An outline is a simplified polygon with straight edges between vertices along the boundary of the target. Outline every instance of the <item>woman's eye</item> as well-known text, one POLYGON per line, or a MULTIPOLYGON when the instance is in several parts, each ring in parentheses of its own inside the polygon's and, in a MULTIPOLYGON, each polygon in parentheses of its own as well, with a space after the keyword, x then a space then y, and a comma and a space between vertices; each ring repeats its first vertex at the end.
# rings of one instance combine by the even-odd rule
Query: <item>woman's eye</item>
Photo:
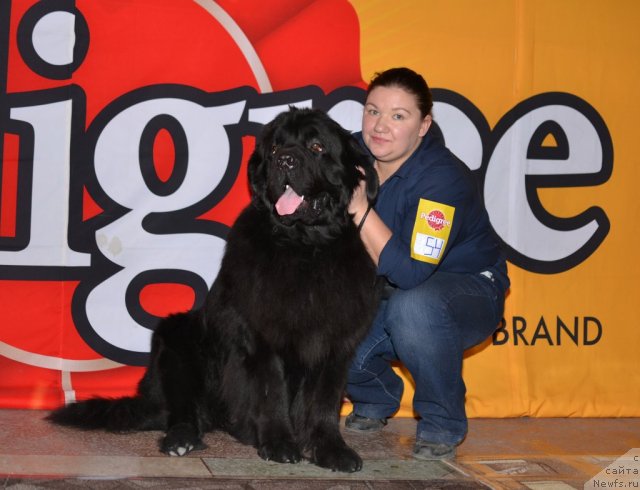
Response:
POLYGON ((310 145, 310 149, 314 152, 316 153, 320 153, 324 152, 324 148, 321 143, 315 142, 310 145))
POLYGON ((405 118, 404 117, 402 114, 395 114, 393 117, 393 119, 397 120, 401 120, 405 118))

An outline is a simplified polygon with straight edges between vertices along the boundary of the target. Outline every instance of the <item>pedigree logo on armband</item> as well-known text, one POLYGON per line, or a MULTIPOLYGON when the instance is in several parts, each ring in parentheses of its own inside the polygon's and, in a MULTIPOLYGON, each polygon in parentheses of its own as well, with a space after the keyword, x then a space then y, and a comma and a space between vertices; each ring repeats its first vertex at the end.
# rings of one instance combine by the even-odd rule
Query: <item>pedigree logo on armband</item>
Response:
POLYGON ((411 249, 411 257, 420 261, 438 264, 444 252, 450 234, 455 208, 444 204, 424 199, 420 199, 412 236, 411 249))

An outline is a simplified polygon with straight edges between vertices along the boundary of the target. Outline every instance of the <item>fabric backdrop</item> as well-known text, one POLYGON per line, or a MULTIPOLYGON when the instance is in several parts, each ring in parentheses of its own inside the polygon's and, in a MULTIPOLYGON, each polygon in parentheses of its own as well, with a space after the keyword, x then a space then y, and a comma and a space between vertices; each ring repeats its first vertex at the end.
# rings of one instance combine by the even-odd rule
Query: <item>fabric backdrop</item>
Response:
MULTIPOLYGON (((435 93, 434 117, 442 129, 448 146, 471 168, 479 180, 494 230, 504 246, 512 282, 504 319, 493 337, 466 356, 464 369, 469 416, 640 416, 640 372, 638 232, 640 162, 634 147, 640 103, 635 88, 640 72, 639 4, 632 0, 606 3, 593 0, 395 1, 369 0, 181 1, 135 0, 5 0, 0 3, 0 407, 48 408, 91 395, 119 396, 132 393, 146 363, 150 336, 158 317, 199 305, 216 275, 226 233, 248 198, 245 166, 260 126, 289 105, 322 107, 348 129, 359 130, 364 88, 374 72, 403 64, 423 73, 435 93)), ((400 415, 411 415, 411 379, 398 367, 408 383, 400 415)))

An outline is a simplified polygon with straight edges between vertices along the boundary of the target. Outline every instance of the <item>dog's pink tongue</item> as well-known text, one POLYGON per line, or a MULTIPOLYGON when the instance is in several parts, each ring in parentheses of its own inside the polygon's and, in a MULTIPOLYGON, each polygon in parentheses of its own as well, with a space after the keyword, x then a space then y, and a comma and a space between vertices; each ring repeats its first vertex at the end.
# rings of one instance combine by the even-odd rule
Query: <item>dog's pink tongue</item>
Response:
POLYGON ((302 202, 303 202, 304 198, 300 196, 289 186, 287 186, 285 191, 275 204, 275 208, 279 215, 288 215, 293 214, 302 202))

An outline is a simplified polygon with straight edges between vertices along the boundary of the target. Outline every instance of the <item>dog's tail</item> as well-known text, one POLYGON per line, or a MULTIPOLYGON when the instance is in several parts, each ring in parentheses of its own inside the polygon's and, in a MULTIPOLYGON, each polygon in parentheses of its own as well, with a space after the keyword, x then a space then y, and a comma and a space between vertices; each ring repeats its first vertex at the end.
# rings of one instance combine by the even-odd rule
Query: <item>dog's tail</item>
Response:
POLYGON ((84 429, 104 429, 116 432, 147 430, 160 430, 165 428, 166 423, 163 412, 160 407, 141 396, 114 399, 100 398, 94 398, 70 404, 55 410, 48 415, 46 419, 56 424, 84 429))

